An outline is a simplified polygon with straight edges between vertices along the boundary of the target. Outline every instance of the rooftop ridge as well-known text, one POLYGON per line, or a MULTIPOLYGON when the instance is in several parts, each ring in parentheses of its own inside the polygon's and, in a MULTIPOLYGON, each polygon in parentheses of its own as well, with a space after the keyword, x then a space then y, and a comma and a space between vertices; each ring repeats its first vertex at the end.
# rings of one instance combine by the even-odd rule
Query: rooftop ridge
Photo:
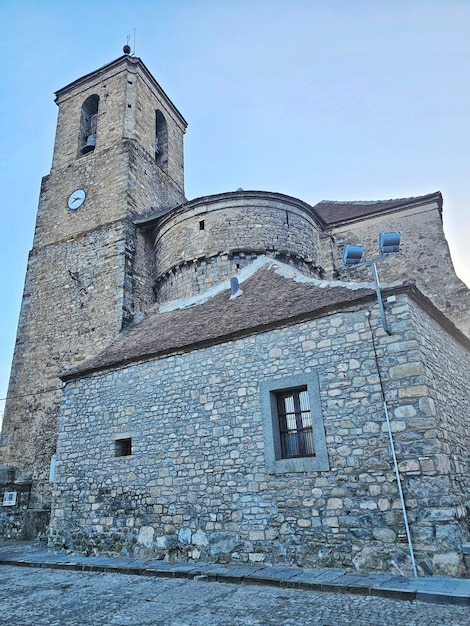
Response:
POLYGON ((414 207, 423 205, 436 201, 438 210, 442 215, 442 206, 443 202, 441 193, 437 191, 426 195, 382 200, 351 200, 349 201, 323 200, 313 206, 313 210, 318 216, 324 227, 330 227, 334 225, 350 222, 371 217, 375 214, 387 211, 401 210, 410 207, 414 207))
MULTIPOLYGON (((294 280, 295 282, 314 285, 320 288, 335 287, 340 287, 353 290, 374 288, 373 282, 364 283, 356 282, 347 282, 336 280, 329 281, 307 276, 293 267, 275 259, 267 255, 260 255, 251 263, 235 274, 241 284, 251 277, 260 269, 274 270, 279 275, 285 278, 294 280)), ((216 295, 226 290, 230 290, 230 277, 225 280, 218 283, 204 292, 191 297, 181 298, 174 300, 162 305, 156 305, 152 310, 158 309, 161 313, 179 309, 189 308, 205 302, 216 295)), ((386 286, 396 286, 397 282, 386 286)))

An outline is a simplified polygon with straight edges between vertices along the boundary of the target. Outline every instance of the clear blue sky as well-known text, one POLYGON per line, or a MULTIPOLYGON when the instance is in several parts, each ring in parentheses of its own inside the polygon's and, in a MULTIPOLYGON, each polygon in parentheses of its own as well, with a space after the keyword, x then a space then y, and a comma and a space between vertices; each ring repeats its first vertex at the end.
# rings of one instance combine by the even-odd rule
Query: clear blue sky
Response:
POLYGON ((322 199, 341 200, 385 199, 420 195, 440 190, 444 197, 444 224, 457 273, 470 285, 470 185, 469 162, 470 130, 470 0, 66 0, 0 0, 0 39, 3 55, 0 107, 0 185, 1 201, 0 256, 0 398, 5 396, 18 318, 28 251, 31 247, 41 177, 50 169, 57 111, 52 94, 61 87, 121 55, 128 34, 134 48, 189 123, 185 144, 186 194, 188 198, 242 188, 283 192, 314 204, 322 199))

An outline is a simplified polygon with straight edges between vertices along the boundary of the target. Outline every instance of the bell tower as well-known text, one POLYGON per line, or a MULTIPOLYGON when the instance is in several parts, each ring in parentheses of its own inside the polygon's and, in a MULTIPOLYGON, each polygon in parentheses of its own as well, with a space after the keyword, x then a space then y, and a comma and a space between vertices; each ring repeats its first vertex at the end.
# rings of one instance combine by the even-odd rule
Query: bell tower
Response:
POLYGON ((58 410, 61 397, 60 373, 95 355, 112 341, 129 322, 152 302, 152 249, 134 224, 135 217, 146 214, 161 215, 184 201, 183 137, 187 123, 139 58, 125 54, 116 60, 60 89, 55 95, 59 110, 51 172, 42 182, 33 245, 29 258, 0 445, 0 489, 18 493, 15 507, 8 510, 9 522, 0 516, 0 535, 18 537, 36 533, 35 518, 46 519, 49 507, 49 467, 55 449, 58 410))

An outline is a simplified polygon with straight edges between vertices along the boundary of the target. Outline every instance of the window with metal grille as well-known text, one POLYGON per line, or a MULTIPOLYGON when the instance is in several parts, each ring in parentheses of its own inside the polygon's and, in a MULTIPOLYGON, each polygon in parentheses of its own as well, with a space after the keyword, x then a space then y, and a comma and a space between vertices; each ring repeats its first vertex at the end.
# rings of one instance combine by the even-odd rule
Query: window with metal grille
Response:
POLYGON ((276 393, 281 449, 281 458, 289 458, 309 457, 315 455, 311 415, 309 399, 307 387, 296 389, 286 390, 276 393))
POLYGON ((260 404, 263 427, 265 461, 268 473, 304 472, 313 471, 329 471, 329 465, 320 396, 319 373, 315 370, 307 374, 294 375, 260 381, 260 404))

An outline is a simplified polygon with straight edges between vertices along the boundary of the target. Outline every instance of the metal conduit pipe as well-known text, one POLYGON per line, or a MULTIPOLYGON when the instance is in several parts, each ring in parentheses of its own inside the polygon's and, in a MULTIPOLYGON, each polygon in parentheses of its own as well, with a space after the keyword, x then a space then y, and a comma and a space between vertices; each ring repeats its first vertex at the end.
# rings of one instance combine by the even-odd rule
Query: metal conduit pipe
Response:
POLYGON ((406 508, 401 484, 397 461, 394 444, 386 402, 384 399, 383 403, 385 416, 387 424, 391 450, 394 464, 394 468, 397 482, 403 515, 409 549, 411 561, 415 578, 418 577, 411 538, 407 516, 406 508))
POLYGON ((406 508, 400 477, 395 449, 387 405, 384 386, 379 364, 376 348, 374 336, 370 320, 370 312, 367 310, 366 315, 370 329, 374 354, 380 385, 384 411, 389 437, 390 446, 393 459, 395 474, 400 498, 403 517, 409 549, 410 557, 414 575, 416 579, 418 576, 411 536, 407 516, 406 508))

